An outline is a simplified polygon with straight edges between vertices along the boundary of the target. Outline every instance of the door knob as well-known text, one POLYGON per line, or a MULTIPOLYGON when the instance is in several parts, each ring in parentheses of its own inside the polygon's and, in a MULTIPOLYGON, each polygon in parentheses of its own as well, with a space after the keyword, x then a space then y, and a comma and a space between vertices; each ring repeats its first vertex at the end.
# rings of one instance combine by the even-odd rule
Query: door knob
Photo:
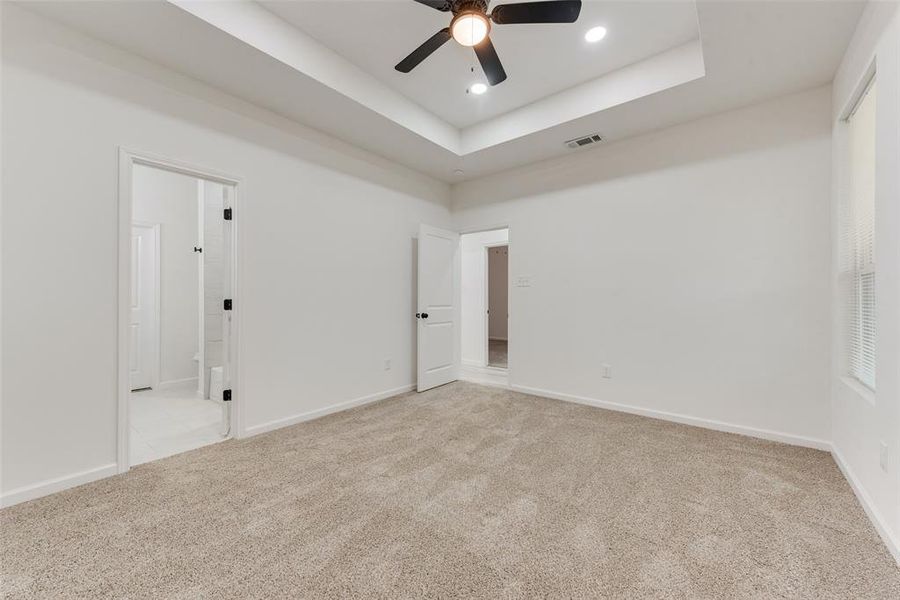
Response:
POLYGON ((421 316, 422 319, 427 319, 428 317, 428 313, 422 313, 421 316))

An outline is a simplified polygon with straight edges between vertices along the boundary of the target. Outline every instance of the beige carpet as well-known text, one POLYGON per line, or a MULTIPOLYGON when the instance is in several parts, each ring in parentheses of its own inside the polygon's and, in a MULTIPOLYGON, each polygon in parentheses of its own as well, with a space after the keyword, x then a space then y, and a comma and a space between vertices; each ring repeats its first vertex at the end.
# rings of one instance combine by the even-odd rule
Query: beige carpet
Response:
POLYGON ((502 598, 900 598, 900 574, 829 455, 825 453, 467 384, 458 383, 420 395, 410 394, 240 442, 230 441, 137 467, 125 475, 0 511, 3 589, 7 598, 502 598))

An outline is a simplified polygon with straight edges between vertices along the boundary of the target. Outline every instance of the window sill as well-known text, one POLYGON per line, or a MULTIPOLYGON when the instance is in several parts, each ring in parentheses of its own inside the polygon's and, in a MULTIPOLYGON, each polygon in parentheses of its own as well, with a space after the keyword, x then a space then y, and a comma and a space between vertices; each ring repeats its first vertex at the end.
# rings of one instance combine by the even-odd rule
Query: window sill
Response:
POLYGON ((868 402, 871 406, 875 407, 875 392, 869 388, 852 378, 845 376, 841 376, 840 379, 844 385, 868 402))

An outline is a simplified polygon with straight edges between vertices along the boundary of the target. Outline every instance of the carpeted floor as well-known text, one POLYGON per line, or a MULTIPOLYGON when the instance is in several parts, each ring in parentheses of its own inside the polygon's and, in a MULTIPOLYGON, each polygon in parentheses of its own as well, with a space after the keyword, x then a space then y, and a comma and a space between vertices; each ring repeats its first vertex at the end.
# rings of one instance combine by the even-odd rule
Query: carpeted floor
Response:
POLYGON ((5 598, 402 598, 419 597, 534 598, 900 598, 900 574, 828 453, 820 452, 458 382, 420 395, 413 393, 242 441, 230 441, 136 467, 127 474, 0 511, 3 592, 5 598))

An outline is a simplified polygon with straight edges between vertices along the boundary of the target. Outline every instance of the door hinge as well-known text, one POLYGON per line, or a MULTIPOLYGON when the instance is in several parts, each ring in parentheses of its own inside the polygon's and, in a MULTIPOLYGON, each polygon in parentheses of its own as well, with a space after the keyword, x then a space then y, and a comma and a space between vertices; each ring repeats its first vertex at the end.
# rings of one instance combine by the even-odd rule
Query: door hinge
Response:
POLYGON ((230 389, 224 389, 222 393, 222 400, 226 402, 231 401, 232 399, 232 390, 230 389))
POLYGON ((223 212, 224 214, 223 213, 224 220, 232 220, 232 208, 225 208, 223 212))
POLYGON ((223 304, 223 310, 228 311, 232 310, 232 299, 224 299, 223 304))

